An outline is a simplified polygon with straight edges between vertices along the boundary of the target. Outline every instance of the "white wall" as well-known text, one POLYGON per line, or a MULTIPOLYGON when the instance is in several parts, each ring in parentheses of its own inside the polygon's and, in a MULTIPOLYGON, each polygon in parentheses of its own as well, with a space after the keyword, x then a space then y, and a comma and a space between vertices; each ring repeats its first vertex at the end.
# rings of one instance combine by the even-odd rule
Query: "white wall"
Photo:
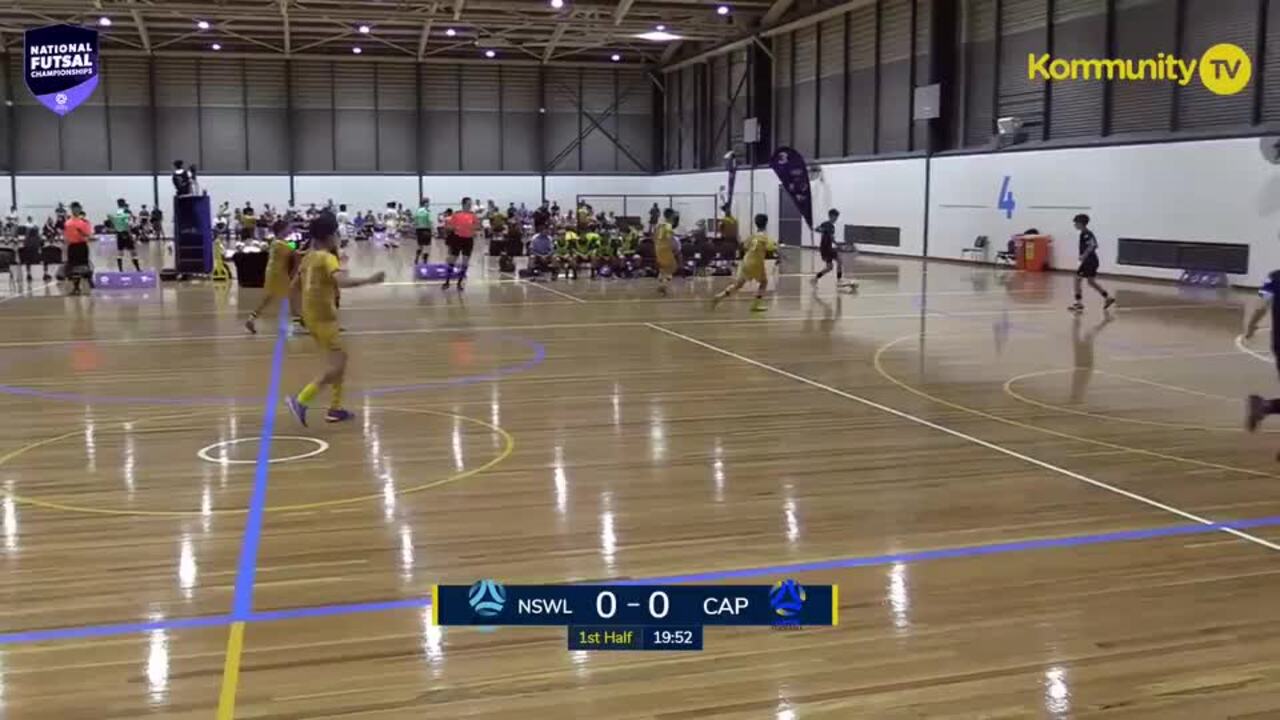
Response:
POLYGON ((869 245, 862 249, 874 252, 918 256, 922 255, 925 211, 925 161, 918 158, 872 162, 823 165, 821 178, 812 185, 815 224, 826 220, 828 209, 835 208, 841 212, 840 223, 847 224, 900 227, 900 247, 869 245))
POLYGON ((1100 247, 1101 271, 1170 279, 1178 277, 1180 271, 1115 265, 1118 237, 1251 244, 1249 276, 1232 276, 1232 282, 1258 285, 1269 270, 1280 266, 1280 243, 1276 242, 1280 219, 1280 168, 1263 161, 1256 138, 935 158, 932 170, 929 255, 959 259, 961 248, 970 246, 977 235, 987 235, 995 245, 1002 245, 1010 235, 1033 227, 1054 237, 1054 267, 1067 268, 1076 265, 1077 235, 1070 222, 1077 212, 1089 213, 1100 247), (1010 219, 996 207, 1004 176, 1009 176, 1016 207, 1010 219))
POLYGON ((482 204, 492 199, 503 209, 511 202, 519 206, 522 202, 529 208, 536 208, 540 203, 541 182, 538 175, 451 176, 428 175, 423 177, 423 194, 431 200, 432 207, 438 212, 447 208, 460 209, 462 196, 470 196, 482 204))
MULTIPOLYGON (((262 176, 242 175, 206 176, 202 174, 199 178, 200 188, 211 197, 212 209, 215 213, 220 202, 227 201, 234 207, 242 207, 248 201, 260 212, 265 203, 277 208, 287 207, 289 196, 289 178, 285 176, 262 176)), ((159 176, 162 209, 167 216, 171 214, 173 189, 170 175, 159 176)))
POLYGON ((351 212, 383 209, 391 201, 402 203, 406 207, 416 207, 418 200, 418 178, 414 175, 363 175, 341 176, 299 175, 294 177, 295 199, 297 207, 304 208, 313 203, 322 208, 331 198, 336 205, 346 204, 351 212))
POLYGON ((59 202, 69 205, 72 201, 79 201, 84 208, 91 223, 100 224, 116 206, 116 198, 125 198, 134 210, 138 210, 143 203, 151 207, 154 197, 153 179, 150 175, 134 176, 113 175, 107 176, 41 176, 19 175, 16 179, 18 214, 23 218, 30 214, 38 223, 50 216, 59 202))

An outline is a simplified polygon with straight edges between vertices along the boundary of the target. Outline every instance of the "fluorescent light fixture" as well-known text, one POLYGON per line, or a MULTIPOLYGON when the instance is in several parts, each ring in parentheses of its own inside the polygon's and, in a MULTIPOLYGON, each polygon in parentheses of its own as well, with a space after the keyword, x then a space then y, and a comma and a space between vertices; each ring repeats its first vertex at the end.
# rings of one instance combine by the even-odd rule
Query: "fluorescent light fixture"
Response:
POLYGON ((729 14, 730 10, 729 6, 725 5, 720 5, 717 9, 717 15, 725 16, 729 14))
POLYGON ((493 49, 489 49, 484 52, 485 57, 491 59, 496 57, 496 53, 493 49))
POLYGON ((634 37, 655 42, 666 42, 683 39, 678 35, 659 30, 660 31, 652 31, 635 35, 634 37))
POLYGON ((660 32, 667 30, 665 25, 658 24, 655 29, 660 32))
POLYGON ((217 51, 221 50, 222 48, 221 44, 216 42, 211 45, 212 50, 217 51))
POLYGON ((103 27, 109 27, 113 24, 109 17, 104 16, 99 18, 98 24, 103 27))
POLYGON ((564 0, 550 0, 550 6, 555 9, 559 9, 563 8, 564 4, 564 0))
POLYGON ((199 30, 208 30, 210 26, 209 22, 203 20, 199 20, 196 24, 199 30))
POLYGON ((452 28, 448 28, 445 32, 445 33, 448 37, 452 37, 456 36, 456 32, 457 31, 452 28))
POLYGON ((362 48, 358 47, 353 47, 352 50, 353 54, 361 54, 362 52, 362 48))
POLYGON ((369 25, 363 24, 358 26, 358 32, 362 34, 369 34, 371 29, 369 25))
POLYGON ((619 62, 621 59, 621 55, 616 53, 611 56, 611 61, 615 62, 619 62))

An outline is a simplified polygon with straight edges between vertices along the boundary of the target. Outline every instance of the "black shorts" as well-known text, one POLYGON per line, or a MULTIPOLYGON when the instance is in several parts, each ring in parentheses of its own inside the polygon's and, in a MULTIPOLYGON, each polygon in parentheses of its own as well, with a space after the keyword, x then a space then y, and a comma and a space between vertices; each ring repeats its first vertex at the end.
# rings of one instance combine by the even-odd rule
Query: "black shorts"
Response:
POLYGON ((35 247, 24 246, 19 248, 18 253, 19 261, 24 265, 30 266, 37 265, 42 263, 41 256, 41 248, 35 247))
POLYGON ((89 247, 87 243, 72 243, 67 246, 67 264, 69 271, 82 267, 87 269, 90 263, 89 258, 89 247))
POLYGON ((419 247, 428 247, 432 241, 432 233, 430 228, 416 228, 416 234, 417 242, 419 247))
POLYGON ((472 255, 474 248, 474 238, 463 238, 451 233, 446 241, 450 255, 462 255, 468 257, 472 255))
POLYGON ((1082 262, 1076 271, 1076 275, 1082 278, 1093 278, 1097 275, 1099 267, 1099 260, 1095 257, 1090 257, 1082 262))
POLYGON ((820 255, 823 262, 828 263, 838 262, 839 256, 838 252, 834 247, 830 248, 824 248, 826 247, 820 249, 820 255))
POLYGON ((118 252, 131 251, 135 250, 135 243, 130 231, 118 231, 116 234, 116 244, 118 252))

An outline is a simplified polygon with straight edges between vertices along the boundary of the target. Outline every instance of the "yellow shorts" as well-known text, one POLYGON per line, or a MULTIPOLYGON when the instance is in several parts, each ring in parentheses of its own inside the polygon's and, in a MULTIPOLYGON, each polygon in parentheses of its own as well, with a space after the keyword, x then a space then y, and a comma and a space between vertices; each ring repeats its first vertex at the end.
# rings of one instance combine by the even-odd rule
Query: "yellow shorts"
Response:
POLYGON ((280 299, 288 296, 291 284, 289 278, 284 278, 283 280, 269 279, 264 283, 264 292, 267 297, 273 299, 280 299))
POLYGON ((738 274, 740 279, 758 282, 766 282, 767 275, 764 263, 758 264, 744 264, 739 267, 738 274))
POLYGON ((308 331, 320 349, 327 352, 344 351, 345 347, 341 335, 341 331, 338 322, 318 322, 314 323, 308 322, 306 326, 308 331))
POLYGON ((655 258, 657 267, 660 274, 667 275, 673 275, 677 268, 677 264, 674 257, 666 257, 659 256, 655 258))

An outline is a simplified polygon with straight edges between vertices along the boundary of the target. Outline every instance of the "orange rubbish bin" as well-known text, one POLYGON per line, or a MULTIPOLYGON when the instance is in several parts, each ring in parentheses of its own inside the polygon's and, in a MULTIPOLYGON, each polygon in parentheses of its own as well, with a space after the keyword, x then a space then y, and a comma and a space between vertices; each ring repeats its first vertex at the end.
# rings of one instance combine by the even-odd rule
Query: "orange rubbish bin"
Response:
POLYGON ((1045 235, 1020 235, 1015 237, 1016 251, 1016 268, 1030 272, 1042 272, 1049 268, 1050 264, 1052 247, 1052 237, 1045 235))

